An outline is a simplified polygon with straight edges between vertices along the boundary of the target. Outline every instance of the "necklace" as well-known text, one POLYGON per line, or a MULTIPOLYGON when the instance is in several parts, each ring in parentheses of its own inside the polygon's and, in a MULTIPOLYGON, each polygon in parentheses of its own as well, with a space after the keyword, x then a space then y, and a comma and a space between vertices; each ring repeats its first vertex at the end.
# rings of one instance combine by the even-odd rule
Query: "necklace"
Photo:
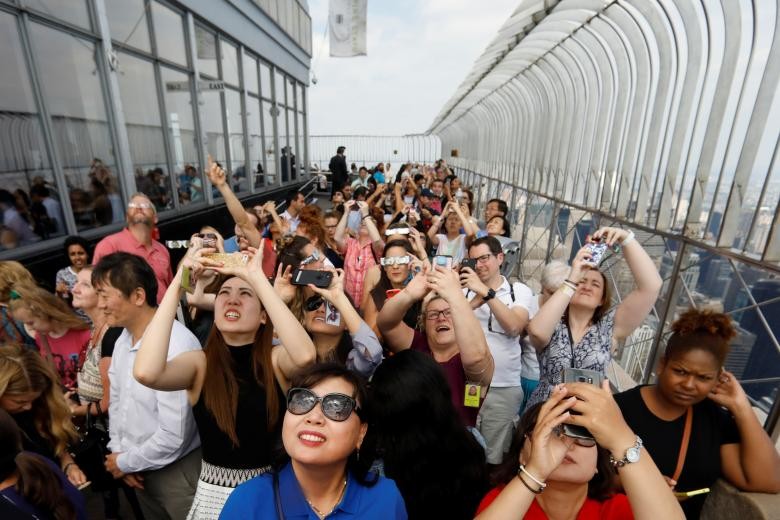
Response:
POLYGON ((341 501, 345 493, 347 482, 347 478, 345 477, 340 495, 339 496, 331 510, 326 513, 321 512, 307 497, 306 500, 308 504, 318 517, 321 520, 325 519, 329 515, 333 512, 341 501))

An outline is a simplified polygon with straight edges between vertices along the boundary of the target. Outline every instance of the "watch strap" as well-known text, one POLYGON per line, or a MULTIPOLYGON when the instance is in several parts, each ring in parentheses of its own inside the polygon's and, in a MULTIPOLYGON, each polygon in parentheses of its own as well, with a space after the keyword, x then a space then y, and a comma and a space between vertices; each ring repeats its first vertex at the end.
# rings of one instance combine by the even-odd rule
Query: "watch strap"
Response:
POLYGON ((483 296, 483 301, 486 302, 494 298, 495 298, 496 294, 495 290, 491 288, 488 291, 487 295, 484 298, 483 296))

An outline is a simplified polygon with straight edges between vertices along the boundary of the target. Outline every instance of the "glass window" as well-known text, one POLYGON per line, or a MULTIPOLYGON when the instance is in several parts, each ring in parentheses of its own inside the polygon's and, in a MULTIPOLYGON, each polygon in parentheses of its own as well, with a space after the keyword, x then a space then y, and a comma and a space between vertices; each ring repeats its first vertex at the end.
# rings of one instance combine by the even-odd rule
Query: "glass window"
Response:
POLYGON ((217 78, 218 73, 215 35, 200 26, 196 25, 195 30, 197 53, 197 57, 199 72, 217 78))
POLYGON ((186 50, 182 16, 177 12, 157 2, 152 2, 152 13, 156 43, 156 48, 158 56, 186 66, 187 62, 186 50))
POLYGON ((198 145, 192 106, 191 89, 191 80, 189 75, 161 66, 161 76, 164 87, 164 96, 166 111, 166 124, 168 132, 174 171, 180 204, 184 205, 194 202, 204 201, 203 182, 198 156, 198 145))
POLYGON ((93 43, 33 22, 30 26, 30 34, 44 98, 49 110, 54 138, 68 187, 73 213, 79 229, 87 228, 124 220, 124 209, 117 180, 112 171, 115 167, 111 134, 106 116, 106 107, 95 58, 98 54, 93 43))
POLYGON ((222 79, 230 84, 238 86, 239 84, 238 62, 237 47, 230 43, 224 40, 221 40, 222 73, 222 79))
POLYGON ((296 132, 297 134, 296 125, 296 114, 294 110, 288 108, 287 113, 288 128, 287 153, 291 175, 291 179, 296 179, 297 175, 296 174, 296 152, 298 149, 298 144, 296 140, 296 132))
POLYGON ((275 88, 276 100, 278 104, 283 105, 285 104, 285 79, 283 73, 282 75, 277 68, 274 75, 275 77, 275 88))
POLYGON ((259 65, 260 67, 260 84, 262 96, 268 99, 272 99, 271 90, 271 71, 270 67, 261 61, 259 65))
POLYGON ((249 156, 249 162, 251 174, 254 178, 254 184, 255 188, 262 187, 265 183, 263 161, 263 146, 261 126, 260 100, 252 95, 247 96, 247 106, 246 110, 247 122, 247 129, 249 156))
POLYGON ((239 92, 231 89, 225 89, 226 110, 231 161, 229 170, 232 175, 232 187, 235 192, 249 191, 249 181, 246 170, 244 146, 244 135, 243 114, 241 106, 241 96, 239 92))
POLYGON ((289 77, 286 82, 287 90, 287 103, 288 107, 293 108, 295 107, 295 92, 294 83, 289 77))
POLYGON ((243 70, 244 88, 248 91, 255 94, 259 94, 258 85, 258 81, 257 60, 247 54, 243 54, 243 70))
POLYGON ((287 111, 282 107, 278 106, 279 113, 277 117, 276 116, 279 143, 278 144, 280 151, 280 163, 279 167, 282 182, 286 182, 290 180, 289 171, 289 165, 286 159, 289 152, 286 148, 288 144, 287 141, 287 111))
POLYGON ((105 0, 110 32, 113 40, 151 53, 150 41, 144 0, 105 0))
POLYGON ((301 171, 304 173, 306 172, 301 169, 306 164, 303 162, 304 146, 305 141, 304 138, 304 118, 303 114, 299 112, 297 115, 298 124, 297 131, 297 143, 298 159, 296 163, 298 167, 296 171, 301 171))
POLYGON ((269 8, 269 15, 275 20, 277 20, 278 13, 277 6, 277 0, 270 0, 269 8))
MULTIPOLYGON (((14 16, 0 12, 0 69, 5 73, 0 85, 0 173, 0 181, 3 187, 0 198, 0 207, 4 224, 0 226, 0 250, 10 249, 37 241, 50 235, 51 220, 35 217, 42 214, 33 210, 29 192, 33 184, 43 184, 50 189, 50 196, 59 201, 61 197, 54 187, 51 166, 42 135, 40 121, 29 78, 14 16)), ((65 228, 64 222, 55 222, 65 228)))
POLYGON ((297 103, 296 107, 298 111, 304 111, 305 106, 304 101, 304 89, 302 84, 298 83, 297 86, 297 103))
POLYGON ((272 184, 276 182, 275 178, 276 174, 275 147, 274 132, 274 118, 272 114, 273 105, 263 100, 262 105, 264 140, 264 150, 266 161, 266 173, 268 184, 272 184))
POLYGON ((66 2, 59 0, 22 0, 22 5, 33 9, 49 16, 62 20, 73 25, 89 29, 91 28, 90 18, 87 5, 85 0, 73 0, 66 2))
POLYGON ((155 205, 158 212, 173 208, 170 177, 167 172, 167 162, 164 148, 155 77, 152 63, 126 54, 120 54, 120 70, 119 79, 120 93, 126 121, 126 125, 137 190, 146 194, 155 205))
MULTIPOLYGON (((213 160, 220 163, 227 171, 225 140, 225 132, 223 122, 223 113, 220 93, 216 91, 203 91, 201 97, 203 101, 202 110, 203 119, 201 123, 202 128, 207 140, 206 145, 208 154, 210 154, 213 160)), ((219 191, 212 187, 212 195, 215 197, 220 197, 219 191)))

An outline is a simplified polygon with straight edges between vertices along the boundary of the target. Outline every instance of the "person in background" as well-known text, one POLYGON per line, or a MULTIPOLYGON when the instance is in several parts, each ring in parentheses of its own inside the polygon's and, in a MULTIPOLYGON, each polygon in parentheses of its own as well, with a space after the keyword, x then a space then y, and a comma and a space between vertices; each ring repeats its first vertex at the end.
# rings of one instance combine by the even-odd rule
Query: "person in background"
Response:
POLYGON ((29 222, 22 217, 16 207, 16 200, 12 194, 4 189, 0 189, 0 213, 3 225, 8 229, 14 232, 16 236, 16 240, 19 245, 26 245, 40 240, 42 238, 35 234, 29 222))
POLYGON ((282 429, 284 452, 272 473, 257 477, 239 486, 229 498, 219 519, 225 519, 313 518, 339 520, 350 518, 385 520, 405 520, 407 516, 403 499, 394 482, 369 471, 372 460, 359 454, 368 425, 363 409, 367 406, 366 385, 359 376, 338 364, 316 365, 295 378, 287 395, 287 406, 282 429))
POLYGON ((32 204, 40 203, 44 207, 49 218, 53 224, 51 234, 56 235, 64 234, 65 230, 65 221, 62 207, 59 201, 51 196, 49 188, 44 184, 39 184, 31 187, 30 194, 32 204))
POLYGON ((344 186, 349 184, 349 174, 347 170, 345 155, 345 146, 339 146, 335 155, 330 160, 328 168, 331 174, 331 186, 332 184, 331 198, 337 191, 341 191, 344 186))
POLYGON ((237 485, 268 470, 270 454, 278 439, 284 389, 288 388, 288 379, 315 361, 315 348, 304 329, 276 293, 262 270, 262 253, 252 248, 247 251, 253 256, 247 265, 222 265, 202 256, 212 249, 203 249, 201 240, 194 240, 164 299, 147 328, 134 363, 133 374, 136 380, 147 387, 164 392, 184 391, 195 419, 201 442, 203 456, 198 488, 187 518, 203 520, 217 517, 225 501, 237 485), (180 293, 183 269, 188 267, 196 278, 205 266, 219 273, 222 281, 214 303, 214 326, 204 349, 187 351, 172 357, 166 341, 176 323, 175 316, 180 293), (274 347, 272 342, 273 330, 277 331, 280 346, 274 347))
POLYGON ((306 205, 305 196, 302 192, 294 192, 286 196, 287 208, 283 213, 279 215, 283 220, 289 224, 289 233, 295 233, 296 229, 300 222, 300 213, 306 205))
POLYGON ((346 210, 337 227, 334 238, 344 256, 345 290, 355 304, 359 308, 362 296, 362 290, 366 271, 373 265, 378 264, 377 259, 383 248, 384 244, 375 222, 369 214, 369 206, 364 202, 350 201, 344 204, 346 210), (356 239, 346 235, 347 222, 350 214, 360 214, 360 225, 356 239), (353 211, 356 206, 359 211, 353 211))
POLYGON ((57 520, 87 520, 84 498, 52 462, 32 452, 23 451, 22 436, 16 424, 6 411, 0 409, 0 501, 10 504, 17 514, 23 514, 29 518, 53 518, 57 520))
POLYGON ((477 228, 473 225, 465 212, 468 208, 452 203, 447 203, 440 218, 434 216, 432 224, 427 234, 433 246, 437 248, 436 255, 452 256, 453 267, 457 267, 466 255, 466 241, 476 234, 477 228), (443 226, 445 233, 438 233, 443 226), (461 228, 465 229, 465 233, 461 233, 461 228))
POLYGON ((171 267, 170 255, 167 249, 163 244, 152 238, 153 231, 158 221, 157 210, 149 197, 143 193, 135 193, 131 198, 127 206, 126 220, 127 226, 122 231, 106 236, 95 247, 92 263, 97 265, 104 256, 118 252, 130 253, 142 257, 154 271, 157 282, 158 291, 155 297, 157 302, 161 300, 169 283, 173 278, 171 267))
POLYGON ((508 213, 508 206, 506 202, 499 198, 494 198, 489 200, 485 207, 484 214, 484 220, 478 223, 480 228, 485 228, 487 224, 493 217, 498 216, 506 217, 508 213))
POLYGON ((0 408, 10 414, 23 433, 23 447, 25 451, 32 451, 57 463, 71 484, 81 486, 87 482, 87 478, 75 462, 69 451, 70 446, 79 439, 71 418, 70 411, 60 387, 56 372, 35 352, 25 347, 17 345, 0 346, 0 408))
MULTIPOLYGON (((758 419, 743 389, 733 374, 723 369, 729 350, 729 343, 737 333, 729 315, 691 309, 682 314, 671 326, 672 333, 658 367, 656 384, 637 387, 614 396, 630 427, 645 440, 645 446, 674 491, 683 493, 712 487, 718 478, 724 478, 742 491, 780 493, 780 455, 758 419)), ((703 493, 689 498, 681 498, 681 505, 688 518, 698 518, 707 495, 703 493)))
POLYGON ((472 519, 480 500, 487 490, 488 479, 483 448, 471 433, 465 428, 453 403, 447 379, 439 364, 428 355, 410 350, 405 350, 386 359, 377 369, 371 381, 369 418, 370 426, 367 433, 361 458, 374 459, 388 477, 394 480, 402 495, 410 518, 422 520, 431 519, 465 520, 472 519))
POLYGON ((340 269, 343 268, 344 261, 343 257, 339 252, 339 247, 335 240, 336 231, 341 215, 332 211, 324 213, 323 219, 325 232, 325 239, 324 243, 326 256, 336 268, 340 269))
POLYGON ((23 322, 14 318, 9 308, 13 289, 18 285, 35 285, 35 281, 32 275, 21 263, 14 261, 0 261, 0 316, 2 323, 0 329, 0 344, 15 344, 24 345, 32 348, 36 347, 35 341, 25 330, 23 322))
POLYGON ((69 261, 70 265, 57 271, 55 279, 55 291, 57 295, 70 302, 72 295, 72 289, 76 282, 76 276, 81 269, 90 264, 89 251, 89 244, 85 239, 79 236, 68 236, 65 240, 64 245, 64 249, 69 261))
MULTIPOLYGON (((105 316, 108 325, 125 329, 116 342, 108 374, 110 385, 109 414, 111 421, 109 449, 113 452, 106 457, 106 468, 113 476, 135 490, 145 517, 152 519, 183 519, 189 510, 194 496, 200 464, 200 444, 191 409, 185 391, 171 392, 154 391, 144 386, 133 377, 133 364, 145 332, 157 309, 157 282, 151 267, 141 257, 120 251, 104 257, 94 268, 91 281, 98 293, 98 306, 105 316)), ((172 359, 187 352, 202 349, 196 337, 177 320, 167 338, 169 342, 169 354, 172 359)))
POLYGON ((642 449, 642 440, 626 424, 611 394, 608 381, 600 387, 584 383, 574 383, 557 386, 547 402, 534 405, 524 415, 518 427, 510 451, 494 477, 497 486, 483 499, 476 520, 504 520, 508 518, 565 518, 629 520, 684 519, 683 513, 649 454, 642 449), (562 424, 574 424, 588 428, 594 439, 573 438, 560 433, 562 424), (625 490, 625 495, 612 492, 613 477, 617 470, 625 490))
POLYGON ((494 237, 484 237, 474 241, 469 249, 469 258, 476 263, 474 269, 465 266, 460 272, 461 284, 483 332, 495 364, 495 368, 488 393, 479 413, 479 430, 485 439, 487 447, 487 463, 495 465, 500 463, 510 443, 514 426, 513 422, 523 401, 523 391, 520 383, 522 371, 522 351, 518 342, 535 310, 532 291, 526 285, 519 282, 511 283, 499 272, 504 258, 500 244, 494 237))
POLYGON ((402 291, 386 301, 377 318, 377 324, 388 348, 395 353, 408 349, 422 352, 434 358, 444 371, 450 388, 452 401, 465 427, 474 427, 481 404, 494 372, 494 363, 483 332, 462 290, 457 273, 453 270, 435 266, 416 274, 402 291), (422 303, 420 330, 415 330, 403 322, 404 315, 420 299, 422 303), (474 391, 476 399, 465 399, 464 394, 474 391))
POLYGON ((530 398, 527 406, 546 400, 553 386, 560 382, 563 368, 574 368, 594 370, 603 373, 610 362, 613 341, 621 341, 643 322, 655 303, 662 285, 662 281, 654 262, 636 240, 633 233, 619 228, 604 227, 595 232, 592 239, 600 241, 613 249, 619 245, 638 287, 625 296, 619 304, 611 309, 611 296, 605 275, 590 263, 592 253, 589 243, 580 250, 573 260, 571 270, 563 285, 547 301, 528 325, 528 337, 539 354, 540 374, 540 383, 530 398))
POLYGON ((15 293, 11 295, 10 309, 15 319, 22 321, 28 334, 33 337, 40 355, 55 368, 60 378, 60 383, 64 389, 75 390, 77 385, 77 375, 80 355, 89 342, 90 334, 89 325, 75 314, 71 308, 60 298, 37 286, 19 285, 14 289, 15 293))
MULTIPOLYGON (((521 417, 531 395, 539 383, 539 364, 536 350, 529 340, 527 334, 523 334, 520 341, 522 350, 521 384, 523 391, 523 401, 519 410, 521 417)), ((540 278, 541 292, 534 297, 531 315, 535 315, 544 304, 563 284, 570 270, 569 266, 564 262, 555 260, 545 265, 540 278)))
POLYGON ((351 182, 351 186, 353 190, 354 190, 360 187, 367 187, 369 177, 367 168, 361 166, 358 172, 358 178, 351 182))

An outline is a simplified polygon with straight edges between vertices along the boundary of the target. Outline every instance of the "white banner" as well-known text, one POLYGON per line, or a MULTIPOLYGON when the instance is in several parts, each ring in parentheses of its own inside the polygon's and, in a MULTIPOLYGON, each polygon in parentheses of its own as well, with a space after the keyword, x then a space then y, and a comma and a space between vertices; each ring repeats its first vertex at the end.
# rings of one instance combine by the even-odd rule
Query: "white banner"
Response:
POLYGON ((367 55, 366 36, 367 10, 367 0, 330 0, 329 7, 329 25, 328 29, 330 34, 329 43, 331 57, 347 57, 367 55))

